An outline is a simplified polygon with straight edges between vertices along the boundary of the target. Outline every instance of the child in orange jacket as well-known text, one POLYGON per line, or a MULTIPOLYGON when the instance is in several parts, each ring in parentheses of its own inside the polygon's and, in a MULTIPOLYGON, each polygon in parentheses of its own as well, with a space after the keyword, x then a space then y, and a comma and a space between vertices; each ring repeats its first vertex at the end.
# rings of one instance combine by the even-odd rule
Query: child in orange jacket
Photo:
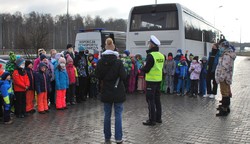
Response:
POLYGON ((26 92, 28 89, 30 85, 29 79, 27 74, 25 70, 24 71, 25 65, 25 60, 22 58, 20 58, 16 60, 16 68, 13 73, 12 76, 13 77, 14 91, 16 100, 15 103, 15 113, 17 118, 24 118, 26 114, 26 92))

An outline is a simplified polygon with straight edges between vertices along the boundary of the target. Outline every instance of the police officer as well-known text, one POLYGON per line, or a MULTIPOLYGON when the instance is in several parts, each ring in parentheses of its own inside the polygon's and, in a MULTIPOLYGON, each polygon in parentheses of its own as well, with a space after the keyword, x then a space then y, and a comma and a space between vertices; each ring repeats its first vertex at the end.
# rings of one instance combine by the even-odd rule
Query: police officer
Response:
POLYGON ((154 35, 151 35, 149 43, 149 49, 147 50, 146 65, 140 70, 144 72, 145 72, 146 76, 145 75, 146 85, 146 100, 148 104, 149 114, 149 118, 147 121, 143 122, 143 125, 153 126, 157 123, 162 123, 162 121, 161 117, 162 111, 160 97, 160 84, 162 80, 162 76, 164 63, 165 58, 164 55, 159 52, 159 48, 160 42, 154 35))

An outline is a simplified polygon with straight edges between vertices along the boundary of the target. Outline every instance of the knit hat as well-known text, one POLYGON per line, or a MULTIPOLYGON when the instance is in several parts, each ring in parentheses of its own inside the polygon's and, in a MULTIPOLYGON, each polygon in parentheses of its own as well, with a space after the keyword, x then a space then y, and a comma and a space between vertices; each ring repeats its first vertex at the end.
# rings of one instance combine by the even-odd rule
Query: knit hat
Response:
POLYGON ((168 54, 168 57, 171 56, 173 57, 173 55, 170 51, 168 54))
POLYGON ((47 58, 46 55, 42 54, 40 56, 40 61, 44 60, 43 59, 47 58))
POLYGON ((73 62, 73 60, 69 54, 66 55, 67 63, 73 62))
POLYGON ((11 62, 15 62, 16 61, 16 57, 15 53, 11 51, 9 54, 10 59, 9 57, 10 61, 11 62))
POLYGON ((186 58, 183 56, 181 56, 180 61, 186 61, 186 58))
POLYGON ((47 65, 43 62, 42 61, 39 65, 39 69, 40 69, 45 66, 47 69, 47 65))
POLYGON ((107 38, 105 42, 105 49, 108 50, 115 50, 115 46, 112 39, 111 38, 107 38))
POLYGON ((180 48, 179 50, 178 48, 177 53, 180 52, 178 53, 182 54, 182 50, 180 48))
POLYGON ((21 65, 26 62, 25 61, 23 58, 20 58, 15 61, 17 62, 15 62, 18 67, 20 67, 20 65, 21 65))
POLYGON ((203 56, 201 60, 203 61, 207 61, 207 57, 205 56, 203 56))
POLYGON ((130 52, 128 50, 124 50, 124 52, 128 57, 130 54, 130 52))
POLYGON ((25 63, 25 67, 27 67, 31 64, 32 64, 34 63, 30 60, 26 60, 25 63))
POLYGON ((73 45, 71 44, 67 44, 67 50, 69 48, 73 48, 73 45))
POLYGON ((86 47, 82 45, 78 47, 79 52, 82 52, 86 50, 86 47))
POLYGON ((1 75, 1 79, 4 80, 11 74, 7 71, 6 71, 1 75))
POLYGON ((66 62, 65 58, 61 57, 60 57, 58 61, 59 64, 62 63, 66 64, 66 62))
POLYGON ((194 56, 191 52, 189 56, 194 56))

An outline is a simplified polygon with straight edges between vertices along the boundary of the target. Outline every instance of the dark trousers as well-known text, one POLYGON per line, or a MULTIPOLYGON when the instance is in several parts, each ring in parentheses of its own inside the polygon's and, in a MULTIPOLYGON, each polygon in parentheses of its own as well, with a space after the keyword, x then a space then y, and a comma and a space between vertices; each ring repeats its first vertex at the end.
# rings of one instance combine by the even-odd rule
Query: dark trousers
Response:
POLYGON ((3 117, 3 111, 4 109, 3 108, 4 104, 2 95, 0 95, 0 117, 3 117))
POLYGON ((91 98, 97 98, 98 91, 97 87, 97 83, 90 83, 90 87, 89 96, 91 98))
POLYGON ((75 102, 75 86, 76 88, 75 84, 70 84, 69 87, 66 92, 66 100, 67 104, 69 101, 70 103, 75 102))
POLYGON ((191 80, 190 94, 194 94, 197 95, 198 93, 198 86, 199 80, 191 80))
POLYGON ((217 95, 217 91, 218 85, 216 82, 215 77, 215 73, 208 73, 206 82, 207 86, 207 94, 212 94, 217 95), (213 87, 211 84, 212 81, 213 87))
POLYGON ((78 89, 77 102, 84 101, 86 100, 87 96, 88 81, 88 78, 86 77, 79 77, 79 85, 78 89))
POLYGON ((161 120, 162 110, 160 98, 160 81, 159 83, 157 82, 146 82, 146 100, 148 104, 149 114, 149 121, 154 122, 157 120, 161 120))
POLYGON ((51 82, 51 92, 49 92, 49 97, 48 97, 50 101, 50 103, 54 105, 55 103, 55 80, 54 80, 52 81, 51 82))
POLYGON ((15 114, 18 115, 24 115, 26 112, 26 92, 15 92, 16 101, 15 102, 15 106, 14 104, 15 108, 15 114))

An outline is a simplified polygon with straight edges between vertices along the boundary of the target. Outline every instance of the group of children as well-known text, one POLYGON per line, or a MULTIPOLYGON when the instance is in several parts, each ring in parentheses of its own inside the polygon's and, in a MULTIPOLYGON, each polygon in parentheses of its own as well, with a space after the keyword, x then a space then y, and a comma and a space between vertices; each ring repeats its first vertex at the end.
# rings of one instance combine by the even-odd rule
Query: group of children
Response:
MULTIPOLYGON (((98 62, 98 55, 94 54, 90 54, 87 50, 79 48, 79 53, 73 52, 73 45, 67 45, 67 50, 62 53, 58 53, 53 48, 50 52, 50 58, 47 58, 46 53, 44 49, 39 49, 38 53, 39 57, 33 61, 24 59, 16 56, 13 52, 9 53, 10 58, 5 68, 0 67, 1 80, 0 82, 1 94, 3 98, 2 104, 4 109, 3 111, 4 123, 9 124, 13 122, 10 118, 11 107, 14 106, 14 112, 17 118, 23 118, 28 114, 32 114, 36 112, 35 105, 35 99, 37 104, 37 111, 41 114, 49 113, 49 106, 55 104, 55 108, 58 110, 63 110, 68 108, 67 105, 73 105, 77 102, 86 101, 87 95, 91 98, 96 98, 98 94, 99 82, 95 75, 95 69, 98 62)), ((185 57, 179 49, 176 56, 174 58, 172 52, 167 54, 164 67, 164 77, 161 88, 162 92, 172 94, 176 92, 179 95, 184 95, 188 93, 192 96, 196 96, 199 90, 202 95, 206 95, 206 76, 207 58, 203 57, 200 64, 198 56, 189 55, 189 59, 186 52, 185 57)), ((140 70, 144 65, 145 62, 140 54, 133 55, 126 49, 119 57, 123 62, 127 77, 125 82, 126 92, 131 93, 137 91, 140 93, 145 93, 145 84, 144 73, 140 70)))
MULTIPOLYGON (((10 58, 4 69, 2 65, 0 65, 0 86, 1 104, 0 117, 3 117, 4 124, 9 124, 13 123, 13 122, 10 116, 11 112, 15 114, 17 118, 25 118, 28 114, 32 114, 36 112, 35 103, 37 104, 37 111, 41 114, 45 114, 49 112, 49 106, 55 105, 56 110, 63 110, 68 108, 67 105, 75 105, 76 101, 76 94, 80 95, 83 93, 77 92, 84 88, 79 88, 79 83, 78 78, 83 77, 87 72, 89 76, 90 88, 89 94, 93 97, 97 97, 97 79, 95 76, 95 71, 96 63, 88 56, 83 60, 80 58, 78 58, 78 68, 74 64, 74 60, 71 56, 72 52, 70 54, 68 50, 63 53, 57 53, 54 49, 50 51, 51 57, 47 59, 46 53, 44 49, 39 49, 38 53, 39 57, 32 62, 31 60, 26 60, 22 58, 17 56, 12 52, 9 53, 10 58), (88 65, 85 63, 89 63, 88 65)), ((84 96, 80 96, 83 97, 78 99, 84 100, 84 96)))
POLYGON ((161 90, 165 93, 171 93, 169 94, 177 93, 177 95, 181 95, 183 96, 187 94, 191 97, 195 97, 198 95, 206 96, 206 90, 207 60, 208 62, 207 57, 204 56, 200 61, 198 56, 194 56, 191 52, 188 59, 187 57, 188 51, 186 51, 185 56, 183 55, 181 49, 177 50, 177 54, 174 58, 172 53, 168 53, 168 55, 165 62, 164 69, 164 79, 162 82, 161 86, 161 90))

